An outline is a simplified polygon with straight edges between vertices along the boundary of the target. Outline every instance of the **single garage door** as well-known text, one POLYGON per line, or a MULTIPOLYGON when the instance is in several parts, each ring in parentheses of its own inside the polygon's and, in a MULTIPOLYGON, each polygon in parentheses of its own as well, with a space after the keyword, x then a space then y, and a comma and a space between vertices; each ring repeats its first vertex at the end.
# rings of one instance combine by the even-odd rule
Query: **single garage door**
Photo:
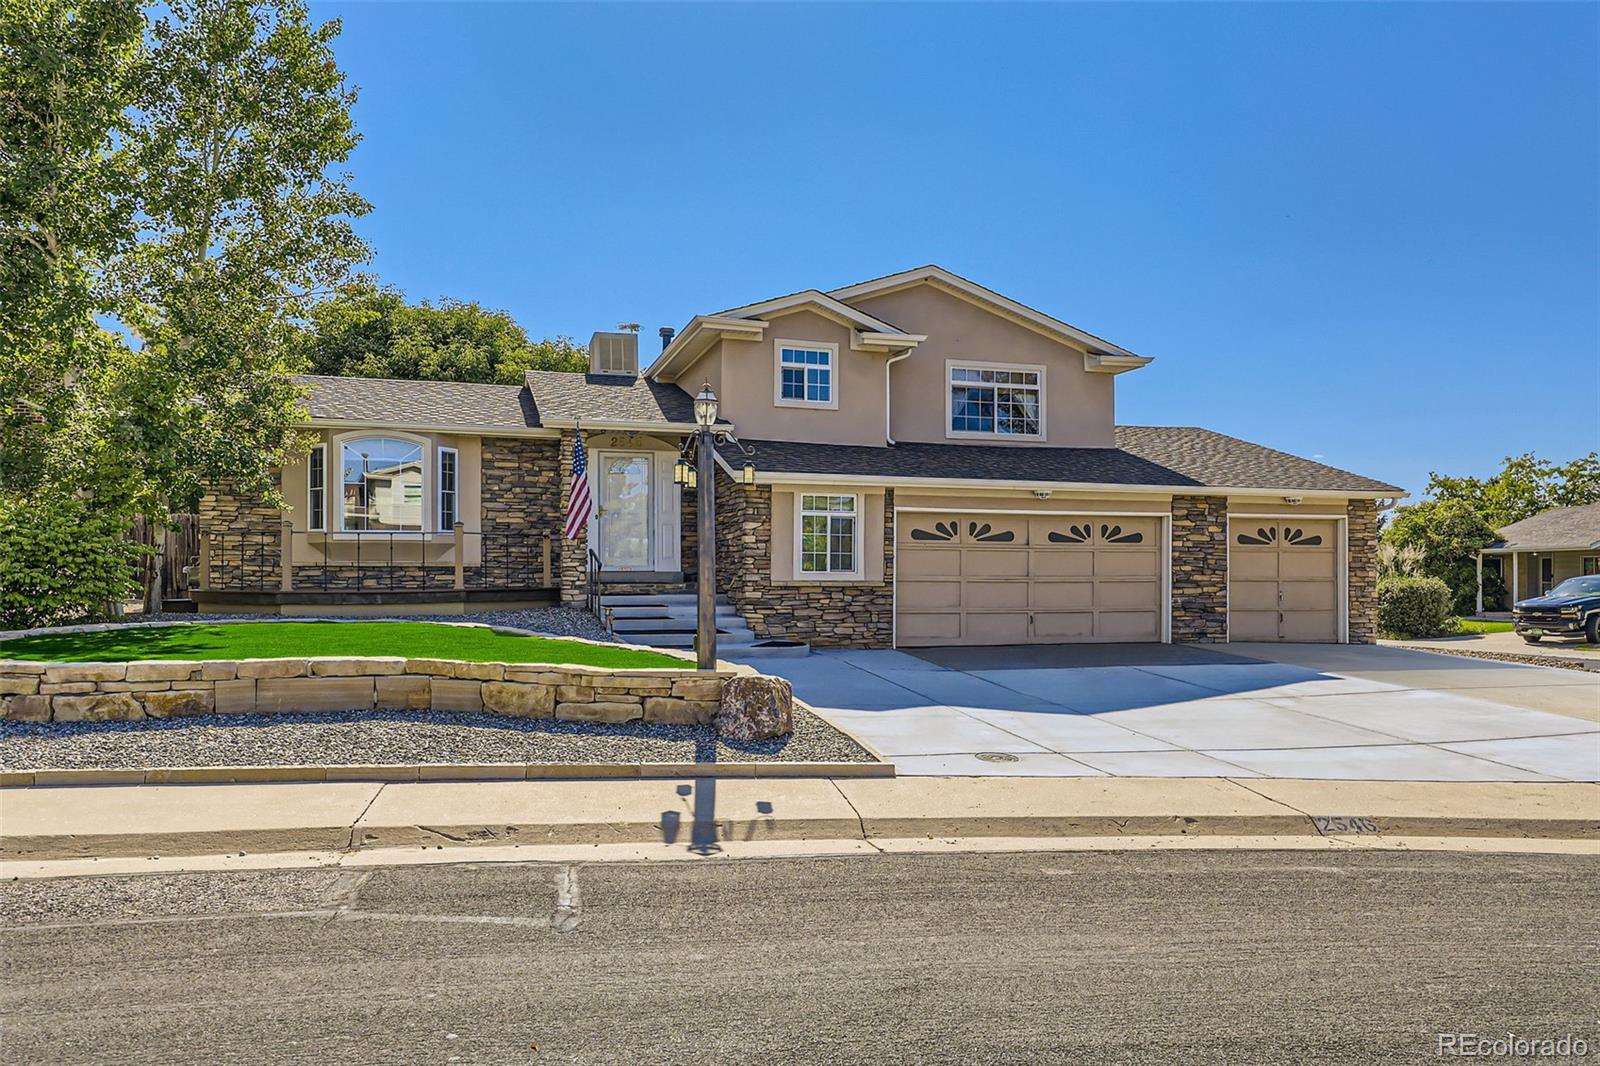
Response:
POLYGON ((1229 638, 1233 641, 1268 641, 1333 642, 1339 639, 1338 596, 1338 522, 1331 520, 1238 519, 1230 520, 1229 595, 1229 638))
POLYGON ((1162 549, 1159 517, 1045 516, 915 512, 896 515, 896 643, 903 646, 1149 641, 1161 640, 1162 549))

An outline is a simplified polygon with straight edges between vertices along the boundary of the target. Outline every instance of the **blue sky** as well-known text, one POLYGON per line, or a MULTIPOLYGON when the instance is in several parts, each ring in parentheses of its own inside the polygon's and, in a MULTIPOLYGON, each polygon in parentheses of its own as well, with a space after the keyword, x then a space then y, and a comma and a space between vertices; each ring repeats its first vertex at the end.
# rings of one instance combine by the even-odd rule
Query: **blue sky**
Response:
POLYGON ((344 19, 338 60, 361 91, 355 182, 376 208, 360 227, 377 251, 372 270, 414 298, 453 296, 508 310, 536 337, 643 323, 642 349, 656 350, 655 330, 702 313, 808 287, 828 288, 932 261, 1157 360, 1118 381, 1118 421, 1137 424, 1199 424, 1421 490, 1429 470, 1486 474, 1507 454, 1531 450, 1563 460, 1600 445, 1600 6, 1590 4, 690 5, 313 3, 313 17, 344 19))

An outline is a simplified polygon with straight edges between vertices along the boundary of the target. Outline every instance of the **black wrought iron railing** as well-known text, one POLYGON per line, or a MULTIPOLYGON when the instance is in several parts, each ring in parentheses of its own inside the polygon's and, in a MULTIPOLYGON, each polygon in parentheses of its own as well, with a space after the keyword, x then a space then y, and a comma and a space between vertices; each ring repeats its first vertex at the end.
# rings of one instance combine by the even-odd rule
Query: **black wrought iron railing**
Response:
POLYGON ((553 539, 549 534, 521 531, 353 531, 315 532, 265 528, 250 530, 201 529, 195 580, 198 588, 252 591, 332 591, 489 590, 540 589, 553 587, 553 539))

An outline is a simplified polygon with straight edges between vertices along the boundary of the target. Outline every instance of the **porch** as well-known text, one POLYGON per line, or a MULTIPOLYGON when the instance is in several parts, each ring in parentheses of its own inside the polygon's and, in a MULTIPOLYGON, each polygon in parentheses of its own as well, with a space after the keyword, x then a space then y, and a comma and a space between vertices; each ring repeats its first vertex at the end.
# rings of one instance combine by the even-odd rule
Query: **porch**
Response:
POLYGON ((1486 612, 1509 611, 1515 602, 1543 595, 1569 577, 1600 574, 1600 550, 1583 548, 1530 551, 1507 548, 1485 548, 1477 555, 1477 614, 1481 616, 1486 612), (1504 591, 1495 595, 1497 589, 1504 591))

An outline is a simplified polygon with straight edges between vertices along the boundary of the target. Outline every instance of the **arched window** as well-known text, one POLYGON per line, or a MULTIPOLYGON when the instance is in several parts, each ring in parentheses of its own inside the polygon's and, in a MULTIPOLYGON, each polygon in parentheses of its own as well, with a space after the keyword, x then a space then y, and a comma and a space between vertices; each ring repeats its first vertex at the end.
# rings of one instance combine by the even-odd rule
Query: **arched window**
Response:
POLYGON ((381 436, 346 439, 340 447, 340 482, 342 525, 343 531, 421 531, 424 527, 424 460, 422 446, 413 441, 381 436))

